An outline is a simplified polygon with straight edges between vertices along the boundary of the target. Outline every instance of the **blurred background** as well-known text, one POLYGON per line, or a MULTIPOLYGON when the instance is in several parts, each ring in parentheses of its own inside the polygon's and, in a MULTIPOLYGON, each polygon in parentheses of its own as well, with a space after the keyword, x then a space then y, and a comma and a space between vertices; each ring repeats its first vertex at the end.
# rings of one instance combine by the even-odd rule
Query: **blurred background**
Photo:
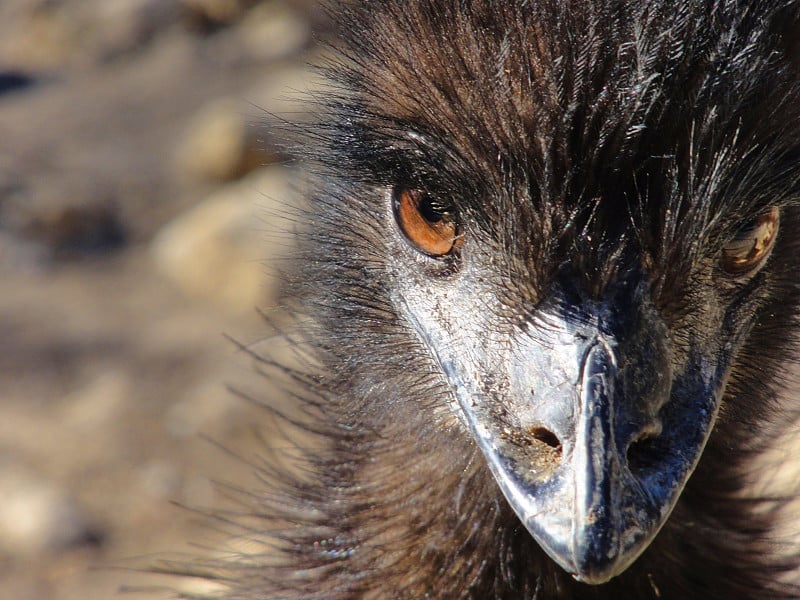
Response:
MULTIPOLYGON (((220 504, 219 482, 247 480, 251 469, 215 446, 214 442, 248 456, 257 424, 264 415, 226 389, 226 383, 265 397, 271 384, 254 374, 250 361, 227 338, 270 345, 269 328, 255 309, 273 312, 282 294, 273 267, 291 244, 281 207, 292 202, 299 177, 282 151, 274 125, 282 118, 303 119, 302 99, 314 88, 307 68, 329 30, 328 19, 313 0, 1 0, 0 5, 0 599, 111 599, 125 585, 128 598, 166 597, 157 586, 177 583, 144 576, 136 571, 170 552, 203 553, 191 543, 211 545, 207 520, 180 505, 209 508, 220 504)), ((202 583, 185 582, 197 592, 202 583)))

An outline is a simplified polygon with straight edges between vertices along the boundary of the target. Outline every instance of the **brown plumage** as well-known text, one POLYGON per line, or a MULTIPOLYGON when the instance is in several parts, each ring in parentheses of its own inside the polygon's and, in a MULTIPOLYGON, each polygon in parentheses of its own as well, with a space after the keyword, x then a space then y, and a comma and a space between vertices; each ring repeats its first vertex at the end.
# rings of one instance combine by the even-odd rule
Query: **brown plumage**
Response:
POLYGON ((787 499, 753 497, 751 471, 759 455, 776 443, 800 402, 786 393, 797 339, 800 296, 800 90, 795 39, 800 32, 798 3, 782 1, 534 0, 372 0, 342 10, 340 56, 326 69, 333 82, 303 150, 320 183, 301 219, 307 224, 293 286, 299 312, 311 316, 300 337, 320 366, 303 375, 306 440, 306 477, 277 472, 255 507, 260 537, 278 550, 217 566, 231 584, 230 598, 719 598, 800 598, 790 576, 798 561, 794 549, 774 544, 777 510, 787 499))

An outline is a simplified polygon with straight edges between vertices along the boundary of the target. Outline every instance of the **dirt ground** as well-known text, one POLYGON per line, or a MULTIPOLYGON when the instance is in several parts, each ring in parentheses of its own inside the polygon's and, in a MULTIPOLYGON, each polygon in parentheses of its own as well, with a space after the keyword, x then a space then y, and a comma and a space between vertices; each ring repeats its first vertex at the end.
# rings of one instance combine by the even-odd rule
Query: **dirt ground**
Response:
POLYGON ((273 393, 268 382, 254 375, 249 360, 225 337, 270 345, 270 330, 255 309, 273 312, 281 299, 273 262, 289 243, 278 235, 281 205, 291 200, 294 173, 271 126, 284 113, 300 119, 304 109, 295 102, 309 90, 306 66, 326 31, 326 19, 314 2, 265 0, 3 0, 0 11, 0 598, 82 600, 117 597, 168 598, 157 587, 174 584, 135 571, 173 552, 194 552, 212 535, 201 517, 181 506, 218 506, 222 498, 214 482, 247 480, 249 468, 220 450, 216 443, 246 455, 255 435, 253 423, 266 423, 260 411, 227 391, 228 383, 262 397, 273 393))

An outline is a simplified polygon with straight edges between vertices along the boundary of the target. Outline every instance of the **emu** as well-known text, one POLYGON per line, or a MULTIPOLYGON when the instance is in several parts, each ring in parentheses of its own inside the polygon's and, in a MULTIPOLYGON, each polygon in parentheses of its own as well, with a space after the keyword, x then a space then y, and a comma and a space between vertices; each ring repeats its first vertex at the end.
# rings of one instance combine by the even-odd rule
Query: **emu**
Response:
POLYGON ((341 43, 326 71, 332 82, 303 151, 320 181, 300 219, 306 226, 292 286, 298 310, 309 316, 303 338, 318 365, 312 373, 291 373, 306 384, 304 435, 314 438, 303 475, 280 471, 254 511, 276 553, 227 565, 232 598, 725 599, 796 598, 797 550, 775 544, 776 513, 796 490, 777 498, 761 498, 752 488, 752 465, 794 421, 798 400, 788 394, 800 308, 800 68, 798 3, 781 0, 690 1, 686 0, 364 0, 340 9, 341 43))

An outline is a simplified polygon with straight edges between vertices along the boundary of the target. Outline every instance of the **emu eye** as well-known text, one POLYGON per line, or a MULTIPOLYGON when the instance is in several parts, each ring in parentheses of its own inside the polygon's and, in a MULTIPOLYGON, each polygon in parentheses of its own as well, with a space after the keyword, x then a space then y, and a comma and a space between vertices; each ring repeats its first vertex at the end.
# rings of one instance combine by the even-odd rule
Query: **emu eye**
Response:
POLYGON ((722 267, 730 274, 740 275, 752 270, 761 264, 769 254, 776 238, 779 224, 779 210, 775 207, 755 218, 738 232, 723 248, 721 260, 722 267))
POLYGON ((426 254, 434 257, 443 256, 460 247, 463 241, 458 234, 458 228, 451 208, 438 202, 424 190, 401 188, 397 188, 394 193, 393 204, 395 217, 402 231, 406 237, 417 249, 426 254))

